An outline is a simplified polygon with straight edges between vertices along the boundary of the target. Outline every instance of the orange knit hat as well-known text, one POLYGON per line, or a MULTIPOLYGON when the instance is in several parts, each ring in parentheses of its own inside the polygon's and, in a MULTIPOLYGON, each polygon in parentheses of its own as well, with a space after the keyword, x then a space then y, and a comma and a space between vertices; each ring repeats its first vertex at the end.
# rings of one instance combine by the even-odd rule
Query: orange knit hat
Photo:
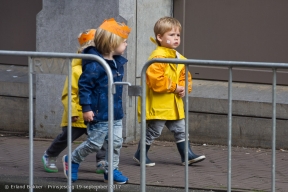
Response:
POLYGON ((95 35, 96 31, 96 29, 90 29, 86 30, 87 31, 80 33, 78 36, 78 40, 81 47, 84 43, 85 43, 90 40, 94 40, 95 35))
POLYGON ((107 20, 104 20, 102 24, 100 26, 101 29, 106 30, 121 37, 125 39, 127 39, 129 34, 131 30, 128 26, 123 23, 122 24, 122 25, 117 23, 114 18, 111 18, 107 20))

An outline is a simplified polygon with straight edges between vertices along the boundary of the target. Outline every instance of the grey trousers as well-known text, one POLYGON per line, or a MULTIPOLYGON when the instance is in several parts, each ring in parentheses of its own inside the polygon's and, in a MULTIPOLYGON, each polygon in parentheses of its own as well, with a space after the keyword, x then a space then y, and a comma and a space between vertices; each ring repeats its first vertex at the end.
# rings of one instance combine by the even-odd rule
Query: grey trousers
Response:
POLYGON ((160 136, 163 129, 165 125, 174 135, 174 136, 176 143, 178 143, 184 141, 185 141, 185 119, 180 119, 182 120, 147 120, 146 123, 146 128, 147 126, 146 133, 146 143, 147 145, 151 145, 155 139, 156 139, 160 136))
MULTIPOLYGON (((55 157, 59 156, 59 155, 67 146, 67 138, 68 132, 67 127, 62 127, 62 133, 57 136, 46 151, 46 153, 48 156, 55 157)), ((71 138, 72 136, 72 142, 77 139, 84 134, 87 134, 87 130, 86 128, 82 128, 72 127, 72 133, 71 138)), ((106 148, 107 150, 107 146, 106 144, 102 146, 101 151, 100 149, 96 155, 96 163, 105 160, 106 148)))

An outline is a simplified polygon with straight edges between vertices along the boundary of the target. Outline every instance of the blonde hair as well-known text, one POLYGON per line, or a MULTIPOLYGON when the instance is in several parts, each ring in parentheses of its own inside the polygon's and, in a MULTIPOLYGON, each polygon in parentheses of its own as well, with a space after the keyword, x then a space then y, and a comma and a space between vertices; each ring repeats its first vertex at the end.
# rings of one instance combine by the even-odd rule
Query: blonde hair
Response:
POLYGON ((95 40, 90 40, 86 42, 81 45, 80 46, 77 51, 78 53, 82 53, 82 51, 86 48, 90 46, 95 46, 94 41, 95 40))
POLYGON ((179 28, 180 33, 182 29, 181 23, 176 19, 171 17, 164 17, 162 18, 161 18, 155 23, 154 28, 155 40, 156 38, 157 43, 159 46, 161 45, 159 41, 157 39, 157 35, 160 34, 161 36, 165 34, 167 32, 171 30, 176 27, 179 28))
POLYGON ((113 51, 118 47, 120 46, 120 45, 125 39, 109 31, 99 28, 96 31, 95 37, 94 41, 95 47, 101 54, 109 54, 113 51))

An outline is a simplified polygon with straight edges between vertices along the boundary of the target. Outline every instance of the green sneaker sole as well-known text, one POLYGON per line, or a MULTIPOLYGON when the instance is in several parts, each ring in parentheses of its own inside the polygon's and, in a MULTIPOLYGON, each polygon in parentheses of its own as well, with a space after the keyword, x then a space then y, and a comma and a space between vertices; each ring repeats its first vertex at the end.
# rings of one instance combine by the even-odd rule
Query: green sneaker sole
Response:
POLYGON ((42 158, 43 167, 44 165, 44 170, 49 173, 56 173, 59 171, 57 170, 52 170, 46 167, 46 166, 43 159, 42 158))
POLYGON ((103 170, 96 170, 96 174, 104 174, 106 172, 103 170))

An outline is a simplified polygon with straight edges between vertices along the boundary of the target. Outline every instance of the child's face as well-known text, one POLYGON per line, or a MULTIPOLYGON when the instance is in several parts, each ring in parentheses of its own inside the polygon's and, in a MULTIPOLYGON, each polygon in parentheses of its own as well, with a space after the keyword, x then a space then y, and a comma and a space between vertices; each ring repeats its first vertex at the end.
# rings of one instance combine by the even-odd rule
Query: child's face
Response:
POLYGON ((162 35, 158 34, 157 36, 157 40, 160 42, 161 46, 173 49, 177 48, 180 44, 180 32, 178 27, 174 27, 169 31, 168 31, 162 35))
POLYGON ((124 52, 127 46, 127 40, 125 39, 114 51, 113 55, 122 55, 124 52))

